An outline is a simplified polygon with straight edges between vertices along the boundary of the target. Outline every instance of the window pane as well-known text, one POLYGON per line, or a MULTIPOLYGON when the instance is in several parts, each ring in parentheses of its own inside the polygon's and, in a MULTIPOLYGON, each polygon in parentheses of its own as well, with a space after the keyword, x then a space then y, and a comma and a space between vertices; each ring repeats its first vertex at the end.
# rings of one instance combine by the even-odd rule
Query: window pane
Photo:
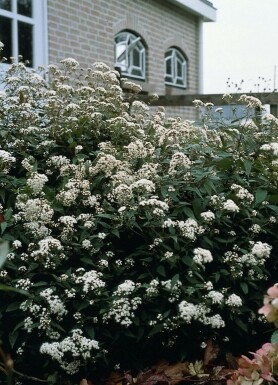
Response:
POLYGON ((166 62, 166 74, 168 75, 172 75, 172 62, 170 57, 166 62))
POLYGON ((143 76, 142 71, 139 69, 137 69, 133 68, 131 72, 132 75, 137 76, 141 76, 139 77, 143 76))
POLYGON ((28 61, 29 62, 25 65, 32 67, 33 65, 33 30, 32 25, 22 22, 18 22, 18 33, 19 55, 23 55, 23 60, 24 62, 28 61))
POLYGON ((22 15, 32 17, 32 0, 17 0, 17 13, 21 14, 22 15))
POLYGON ((135 48, 132 53, 133 59, 133 66, 140 67, 140 51, 139 53, 138 49, 135 48))
POLYGON ((9 60, 12 55, 12 20, 8 18, 1 16, 0 17, 0 40, 4 45, 3 50, 1 55, 2 57, 6 57, 8 60, 9 63, 11 61, 9 60))
POLYGON ((0 0, 0 8, 3 9, 7 10, 11 10, 11 0, 0 0))
POLYGON ((182 69, 182 65, 178 60, 177 63, 177 76, 182 78, 183 74, 182 71, 183 73, 182 69))

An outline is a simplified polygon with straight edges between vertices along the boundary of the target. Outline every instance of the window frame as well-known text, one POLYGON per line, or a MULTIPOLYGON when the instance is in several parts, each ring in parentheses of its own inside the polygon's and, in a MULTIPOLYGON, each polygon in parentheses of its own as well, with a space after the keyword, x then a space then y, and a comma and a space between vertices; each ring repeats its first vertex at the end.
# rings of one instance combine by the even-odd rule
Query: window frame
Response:
POLYGON ((114 38, 114 45, 115 67, 120 68, 122 75, 133 78, 142 80, 146 80, 146 47, 140 35, 134 33, 127 30, 123 30, 116 34, 114 38), (133 54, 136 49, 139 54, 139 66, 133 65, 133 54), (134 71, 140 71, 141 75, 136 74, 132 73, 134 71), (119 58, 124 55, 124 60, 120 61, 119 62, 119 58), (123 53, 117 54, 118 47, 123 53), (124 39, 117 42, 121 37, 124 39), (125 45, 125 48, 122 47, 125 45))
POLYGON ((170 47, 165 51, 164 60, 164 81, 165 85, 186 89, 188 85, 188 81, 187 80, 188 76, 187 71, 188 73, 188 59, 181 50, 175 47, 170 47), (181 64, 182 76, 178 76, 178 64, 181 64), (171 73, 167 73, 167 64, 170 60, 171 73), (170 76, 173 79, 170 81, 165 79, 170 76), (181 80, 182 84, 179 83, 181 80))
MULTIPOLYGON (((48 64, 48 50, 47 27, 47 0, 32 0, 32 6, 33 12, 32 16, 28 16, 22 15, 16 12, 17 8, 17 0, 11 0, 12 7, 10 11, 0 8, 0 16, 6 17, 11 19, 12 25, 12 56, 17 63, 18 57, 22 54, 19 50, 18 29, 18 22, 23 22, 32 25, 33 30, 32 32, 33 52, 32 54, 33 64, 31 68, 36 68, 41 65, 46 67, 48 64)), ((11 64, 5 63, 0 63, 3 70, 7 69, 11 64)), ((23 54, 23 62, 24 60, 24 52, 23 54)))

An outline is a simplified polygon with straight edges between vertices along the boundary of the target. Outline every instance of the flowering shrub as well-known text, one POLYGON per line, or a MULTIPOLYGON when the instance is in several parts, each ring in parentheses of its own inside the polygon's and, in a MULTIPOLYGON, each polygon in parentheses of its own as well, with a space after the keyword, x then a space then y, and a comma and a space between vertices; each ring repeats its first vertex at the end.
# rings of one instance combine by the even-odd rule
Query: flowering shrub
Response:
MULTIPOLYGON (((116 365, 137 369, 162 356, 177 359, 196 357, 208 338, 215 338, 228 349, 237 349, 237 341, 248 344, 248 337, 265 327, 257 320, 256 311, 270 274, 276 274, 277 230, 278 121, 266 114, 262 124, 246 121, 235 127, 218 119, 213 129, 209 129, 205 120, 202 126, 178 119, 166 119, 162 107, 151 115, 147 105, 135 99, 140 87, 124 80, 127 93, 123 94, 116 72, 99 63, 86 70, 79 70, 75 59, 64 59, 61 68, 50 65, 47 72, 47 84, 39 73, 27 71, 23 64, 13 64, 6 73, 4 90, 0 92, 0 116, 1 228, 2 238, 10 242, 10 251, 0 277, 2 283, 26 291, 27 297, 12 291, 3 293, 0 305, 2 339, 14 358, 16 367, 26 371, 32 357, 36 357, 38 372, 43 366, 45 374, 62 370, 70 375, 116 365)), ((247 113, 253 101, 247 100, 247 113)))

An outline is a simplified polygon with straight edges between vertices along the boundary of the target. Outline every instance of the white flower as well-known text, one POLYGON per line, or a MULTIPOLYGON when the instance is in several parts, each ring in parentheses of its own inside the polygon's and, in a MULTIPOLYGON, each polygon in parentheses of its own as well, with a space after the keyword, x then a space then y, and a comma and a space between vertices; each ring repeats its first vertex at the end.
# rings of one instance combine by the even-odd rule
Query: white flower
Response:
POLYGON ((78 371, 81 364, 81 360, 83 361, 87 359, 92 358, 92 350, 100 350, 98 341, 84 337, 82 330, 78 329, 73 329, 70 336, 59 342, 55 342, 49 343, 46 342, 41 345, 40 350, 41 354, 47 354, 53 359, 57 361, 60 365, 67 373, 72 375, 78 371))
POLYGON ((34 194, 39 194, 42 190, 45 184, 48 180, 48 177, 44 174, 40 174, 36 172, 33 172, 26 182, 34 194))
POLYGON ((130 187, 133 189, 142 190, 147 192, 151 192, 155 190, 155 185, 151 180, 145 179, 141 179, 137 181, 133 183, 132 183, 130 187))
POLYGON ((78 68, 79 64, 75 59, 71 58, 67 58, 60 61, 60 62, 66 66, 69 70, 72 70, 78 68))
POLYGON ((120 284, 117 289, 114 293, 114 295, 126 295, 130 294, 134 291, 136 286, 134 282, 130 280, 125 280, 124 283, 120 284))
POLYGON ((228 306, 233 307, 238 307, 242 306, 242 300, 239 296, 235 294, 231 294, 226 300, 227 301, 225 301, 228 306))
POLYGON ((229 199, 228 200, 224 202, 223 207, 226 210, 232 212, 239 212, 239 208, 235 203, 233 200, 229 199))
POLYGON ((10 171, 10 169, 15 161, 16 163, 16 158, 14 157, 8 152, 4 150, 0 150, 0 171, 1 171, 6 174, 10 171))
POLYGON ((213 290, 211 291, 207 294, 207 297, 211 299, 213 304, 218 304, 222 303, 224 297, 225 296, 221 293, 213 290))
POLYGON ((268 245, 267 243, 263 243, 260 241, 259 241, 255 243, 252 248, 251 253, 256 256, 260 258, 268 258, 270 255, 270 251, 271 253, 272 246, 268 245))
POLYGON ((203 265, 201 264, 209 263, 213 261, 213 258, 211 253, 209 250, 201 248, 195 248, 193 252, 194 254, 193 261, 198 264, 203 265))
POLYGON ((204 221, 209 223, 213 221, 215 219, 215 215, 212 211, 208 210, 210 211, 203 212, 199 215, 203 218, 204 221))
POLYGON ((171 159, 169 167, 169 174, 173 176, 177 173, 179 169, 186 171, 186 170, 190 169, 190 167, 192 163, 188 157, 188 156, 181 152, 178 152, 174 153, 171 159))

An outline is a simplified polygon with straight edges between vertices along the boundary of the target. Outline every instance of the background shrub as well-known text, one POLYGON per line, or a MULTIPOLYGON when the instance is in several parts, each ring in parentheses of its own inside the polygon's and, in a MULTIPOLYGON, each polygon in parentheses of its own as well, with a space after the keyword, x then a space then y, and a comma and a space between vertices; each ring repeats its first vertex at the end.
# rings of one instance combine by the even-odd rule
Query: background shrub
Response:
MULTIPOLYGON (((109 370, 119 364, 121 368, 139 369, 162 357, 174 360, 197 358, 209 337, 221 343, 222 351, 243 352, 250 348, 255 337, 257 347, 261 331, 267 330, 263 322, 258 322, 257 311, 270 276, 277 274, 277 180, 278 162, 277 119, 267 114, 259 125, 247 118, 235 125, 218 118, 211 126, 210 116, 211 106, 195 101, 203 113, 203 124, 166 118, 162 108, 150 115, 147 105, 135 99, 140 87, 124 80, 127 91, 124 96, 116 72, 99 63, 85 70, 78 70, 78 63, 73 59, 64 59, 61 68, 50 66, 47 72, 47 84, 38 73, 27 71, 23 64, 13 64, 6 75, 4 91, 0 91, 0 117, 1 225, 2 239, 11 241, 8 260, 0 273, 1 282, 26 291, 26 296, 13 292, 2 292, 0 330, 7 349, 11 351, 17 367, 30 373, 30 363, 35 358, 37 365, 33 372, 49 374, 58 371, 80 375, 97 370, 109 370)), ((246 113, 252 108, 261 106, 257 99, 245 97, 246 113)))

